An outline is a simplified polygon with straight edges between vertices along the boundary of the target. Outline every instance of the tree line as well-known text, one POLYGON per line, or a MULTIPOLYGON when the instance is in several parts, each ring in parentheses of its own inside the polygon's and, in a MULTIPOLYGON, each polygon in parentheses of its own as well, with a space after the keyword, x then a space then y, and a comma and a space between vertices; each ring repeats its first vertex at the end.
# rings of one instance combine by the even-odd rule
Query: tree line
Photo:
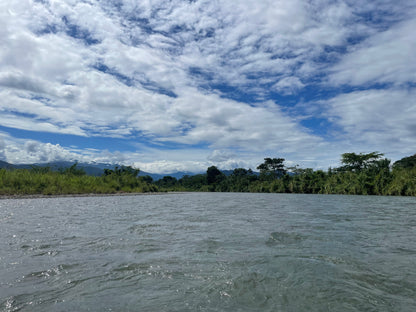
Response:
POLYGON ((374 152, 365 154, 347 153, 341 155, 341 166, 337 168, 330 168, 326 171, 309 168, 290 167, 286 166, 284 158, 264 158, 264 162, 259 165, 256 172, 250 169, 237 168, 227 175, 215 166, 210 166, 204 174, 187 175, 179 179, 167 175, 155 182, 150 176, 138 176, 140 170, 135 168, 122 166, 104 170, 102 177, 88 176, 83 169, 77 167, 76 163, 70 167, 54 171, 47 167, 34 167, 30 169, 0 169, 0 195, 44 194, 48 195, 93 193, 97 194, 141 192, 176 191, 230 192, 302 193, 311 194, 389 195, 416 196, 416 154, 402 159, 391 165, 391 161, 383 157, 382 153, 374 152))
POLYGON ((33 167, 30 169, 14 169, 12 170, 0 169, 0 195, 27 195, 36 194, 51 195, 74 194, 99 194, 130 193, 135 192, 139 193, 152 192, 158 192, 157 186, 145 180, 147 178, 138 177, 139 169, 135 169, 131 167, 117 167, 113 170, 109 169, 105 169, 104 174, 98 177, 94 176, 88 176, 83 169, 77 167, 77 163, 68 168, 64 168, 54 171, 49 167, 33 167))
POLYGON ((372 195, 391 195, 416 196, 416 155, 404 158, 391 165, 391 160, 384 158, 382 153, 374 152, 365 154, 347 153, 341 155, 342 166, 335 168, 330 168, 326 171, 309 168, 304 169, 297 166, 286 167, 284 158, 264 158, 264 162, 257 167, 258 173, 254 172, 250 169, 238 168, 233 170, 231 174, 227 175, 214 166, 209 167, 205 173, 193 176, 185 176, 180 179, 168 176, 155 182, 160 190, 175 191, 200 191, 223 192, 253 192, 286 193, 327 194, 372 195))

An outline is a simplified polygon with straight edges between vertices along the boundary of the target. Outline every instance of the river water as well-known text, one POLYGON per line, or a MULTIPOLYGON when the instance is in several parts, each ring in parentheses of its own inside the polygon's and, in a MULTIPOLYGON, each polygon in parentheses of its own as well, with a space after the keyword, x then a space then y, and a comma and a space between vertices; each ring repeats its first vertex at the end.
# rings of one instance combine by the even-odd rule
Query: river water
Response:
POLYGON ((0 201, 0 311, 390 311, 416 311, 416 198, 390 197, 271 194, 185 193, 146 196, 4 199, 0 201))

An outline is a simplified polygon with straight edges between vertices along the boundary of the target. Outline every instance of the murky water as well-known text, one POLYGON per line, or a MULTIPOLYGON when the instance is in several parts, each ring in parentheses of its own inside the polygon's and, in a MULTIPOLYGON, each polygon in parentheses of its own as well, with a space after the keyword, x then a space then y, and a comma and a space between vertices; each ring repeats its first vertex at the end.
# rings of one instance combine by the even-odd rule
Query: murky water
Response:
POLYGON ((27 199, 0 200, 0 311, 415 311, 416 303, 416 198, 263 194, 192 193, 145 196, 27 199))

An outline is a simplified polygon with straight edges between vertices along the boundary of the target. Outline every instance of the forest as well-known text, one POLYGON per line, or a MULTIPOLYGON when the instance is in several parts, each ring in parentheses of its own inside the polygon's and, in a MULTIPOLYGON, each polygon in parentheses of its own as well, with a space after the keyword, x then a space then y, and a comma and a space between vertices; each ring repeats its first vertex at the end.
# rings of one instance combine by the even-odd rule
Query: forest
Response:
POLYGON ((126 193, 162 192, 175 191, 222 192, 291 193, 320 194, 373 195, 385 195, 416 196, 416 154, 402 159, 392 164, 390 160, 383 157, 383 153, 373 152, 365 154, 347 153, 341 155, 341 166, 337 168, 330 168, 326 171, 308 168, 286 167, 284 158, 264 158, 264 162, 259 165, 256 172, 250 169, 238 168, 226 174, 214 166, 208 167, 205 174, 187 175, 179 179, 171 176, 166 176, 156 182, 149 176, 137 176, 140 170, 135 168, 122 166, 104 170, 101 176, 89 176, 75 164, 68 168, 61 168, 57 172, 48 167, 34 167, 30 169, 0 169, 0 195, 26 195, 37 194, 50 195, 73 194, 103 194, 126 193))
POLYGON ((374 152, 366 154, 346 153, 341 155, 342 166, 338 168, 330 168, 326 171, 308 168, 304 169, 297 167, 286 167, 283 158, 265 158, 263 163, 257 167, 258 172, 241 168, 234 169, 231 174, 227 175, 214 166, 209 167, 206 173, 193 176, 185 176, 178 180, 170 176, 166 176, 155 183, 162 191, 200 191, 223 192, 251 192, 284 193, 327 194, 370 195, 389 195, 416 196, 416 155, 404 158, 391 165, 390 159, 383 158, 383 153, 374 152))

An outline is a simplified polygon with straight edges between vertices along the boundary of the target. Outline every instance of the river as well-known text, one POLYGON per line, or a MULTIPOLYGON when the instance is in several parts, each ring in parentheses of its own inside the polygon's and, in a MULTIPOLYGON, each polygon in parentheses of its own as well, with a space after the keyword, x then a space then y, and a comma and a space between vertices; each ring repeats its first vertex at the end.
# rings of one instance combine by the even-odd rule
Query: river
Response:
POLYGON ((309 311, 415 311, 416 303, 416 197, 406 197, 219 193, 184 193, 146 196, 121 196, 8 199, 0 199, 0 311, 309 311))

